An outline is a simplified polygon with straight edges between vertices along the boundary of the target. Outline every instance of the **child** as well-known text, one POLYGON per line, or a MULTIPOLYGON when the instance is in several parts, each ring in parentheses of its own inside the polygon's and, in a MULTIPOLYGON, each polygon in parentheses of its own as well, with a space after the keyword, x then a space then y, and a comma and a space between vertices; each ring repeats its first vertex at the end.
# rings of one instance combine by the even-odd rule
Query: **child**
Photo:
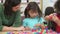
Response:
MULTIPOLYGON (((54 8, 52 7, 47 7, 45 10, 45 16, 47 16, 53 13, 54 13, 54 8)), ((48 24, 48 29, 52 29, 50 28, 54 29, 52 28, 53 26, 52 20, 51 22, 50 20, 48 21, 44 24, 48 24)))
POLYGON ((38 3, 32 2, 30 2, 26 8, 24 14, 25 12, 25 19, 23 21, 23 26, 27 29, 25 30, 29 30, 35 27, 36 26, 43 28, 44 28, 43 22, 45 21, 42 17, 42 13, 37 4, 38 3))
POLYGON ((55 4, 54 6, 56 10, 56 13, 50 14, 52 15, 46 16, 46 19, 54 22, 51 22, 55 24, 53 25, 55 30, 55 31, 60 33, 60 0, 58 0, 55 4))

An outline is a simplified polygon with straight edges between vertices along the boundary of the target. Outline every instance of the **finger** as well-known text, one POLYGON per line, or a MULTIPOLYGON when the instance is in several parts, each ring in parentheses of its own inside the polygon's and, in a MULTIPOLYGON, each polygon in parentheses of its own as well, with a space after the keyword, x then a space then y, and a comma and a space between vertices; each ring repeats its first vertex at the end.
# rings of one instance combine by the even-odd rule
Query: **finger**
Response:
POLYGON ((58 19, 58 17, 56 15, 52 16, 56 19, 58 19))
POLYGON ((48 15, 51 16, 53 16, 53 14, 48 15))

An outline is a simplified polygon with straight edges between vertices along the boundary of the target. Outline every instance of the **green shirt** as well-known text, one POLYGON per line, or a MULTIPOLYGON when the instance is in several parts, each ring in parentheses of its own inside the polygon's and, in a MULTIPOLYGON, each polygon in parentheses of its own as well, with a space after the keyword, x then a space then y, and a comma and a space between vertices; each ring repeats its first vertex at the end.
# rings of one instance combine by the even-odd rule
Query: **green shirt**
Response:
POLYGON ((18 27, 22 25, 20 18, 21 16, 20 15, 20 11, 13 12, 12 16, 7 16, 4 14, 4 10, 3 5, 0 5, 0 32, 1 30, 2 32, 3 26, 7 26, 11 25, 13 27, 18 27))

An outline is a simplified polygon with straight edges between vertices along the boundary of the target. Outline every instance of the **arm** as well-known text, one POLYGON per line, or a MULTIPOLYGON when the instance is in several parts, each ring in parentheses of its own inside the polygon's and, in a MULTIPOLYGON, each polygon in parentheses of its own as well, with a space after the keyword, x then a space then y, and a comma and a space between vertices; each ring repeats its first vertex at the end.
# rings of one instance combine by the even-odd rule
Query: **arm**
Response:
POLYGON ((11 27, 7 27, 2 25, 2 20, 0 15, 0 31, 7 31, 11 30, 10 31, 14 29, 11 27))
POLYGON ((42 18, 41 17, 39 23, 34 26, 40 26, 42 29, 45 28, 44 23, 42 23, 46 21, 42 18))
POLYGON ((45 28, 44 23, 45 22, 47 21, 43 20, 45 19, 41 17, 40 20, 41 18, 40 22, 41 22, 40 26, 43 30, 45 28))
POLYGON ((52 19, 52 21, 54 21, 59 27, 60 25, 60 19, 56 16, 54 15, 52 19))
POLYGON ((5 26, 3 27, 3 31, 15 31, 16 29, 16 31, 20 30, 24 30, 24 27, 20 25, 22 25, 22 23, 20 17, 21 17, 20 14, 20 12, 17 12, 16 15, 13 25, 10 27, 5 26))
MULTIPOLYGON (((1 19, 3 12, 3 8, 4 10, 3 5, 0 4, 0 31, 11 31, 16 30, 20 30, 23 29, 23 27, 16 27, 18 28, 14 27, 10 27, 4 26, 2 24, 2 17, 1 19), (21 29, 20 29, 20 28, 21 28, 21 29)), ((21 26, 19 24, 22 22, 18 20, 21 20, 18 18, 21 16, 19 16, 17 17, 16 18, 16 22, 18 22, 12 25, 15 26, 21 26), (18 23, 18 24, 17 25, 17 23, 18 23)), ((17 15, 20 14, 19 12, 17 15)))
POLYGON ((3 28, 1 16, 0 18, 0 30, 1 32, 3 28))
POLYGON ((24 27, 11 27, 3 26, 2 32, 3 31, 19 31, 23 29, 23 32, 25 30, 24 27))
POLYGON ((13 27, 18 27, 22 26, 21 18, 20 13, 20 11, 17 11, 16 16, 14 22, 13 27))
POLYGON ((27 30, 32 30, 28 27, 27 20, 25 18, 23 21, 23 25, 26 31, 27 30))

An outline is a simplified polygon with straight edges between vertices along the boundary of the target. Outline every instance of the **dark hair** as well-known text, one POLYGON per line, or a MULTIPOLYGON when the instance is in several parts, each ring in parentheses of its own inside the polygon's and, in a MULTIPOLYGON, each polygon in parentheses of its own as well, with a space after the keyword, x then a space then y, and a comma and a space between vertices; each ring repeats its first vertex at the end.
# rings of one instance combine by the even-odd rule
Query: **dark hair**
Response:
POLYGON ((25 16, 25 18, 26 18, 30 17, 28 13, 30 11, 28 10, 33 10, 33 11, 37 10, 40 18, 42 15, 42 13, 37 3, 35 2, 30 2, 27 6, 24 12, 25 16))
POLYGON ((57 1, 54 6, 56 10, 56 13, 59 14, 60 14, 60 0, 57 0, 57 1))
POLYGON ((47 15, 51 15, 49 14, 54 13, 54 11, 53 7, 47 7, 45 10, 45 16, 47 15))
POLYGON ((13 7, 18 5, 19 3, 20 5, 21 0, 6 0, 4 4, 4 14, 7 15, 11 16, 13 11, 12 8, 13 7))
MULTIPOLYGON (((47 7, 45 11, 45 16, 49 15, 53 13, 54 13, 54 8, 52 7, 47 7)), ((55 31, 55 23, 53 21, 49 20, 47 24, 48 24, 48 29, 53 29, 51 30, 55 31)))
MULTIPOLYGON (((49 15, 53 13, 54 13, 54 8, 52 7, 47 7, 45 11, 45 16, 49 15)), ((48 24, 48 29, 53 29, 51 30, 55 31, 55 23, 53 21, 49 20, 47 24, 48 24)))

